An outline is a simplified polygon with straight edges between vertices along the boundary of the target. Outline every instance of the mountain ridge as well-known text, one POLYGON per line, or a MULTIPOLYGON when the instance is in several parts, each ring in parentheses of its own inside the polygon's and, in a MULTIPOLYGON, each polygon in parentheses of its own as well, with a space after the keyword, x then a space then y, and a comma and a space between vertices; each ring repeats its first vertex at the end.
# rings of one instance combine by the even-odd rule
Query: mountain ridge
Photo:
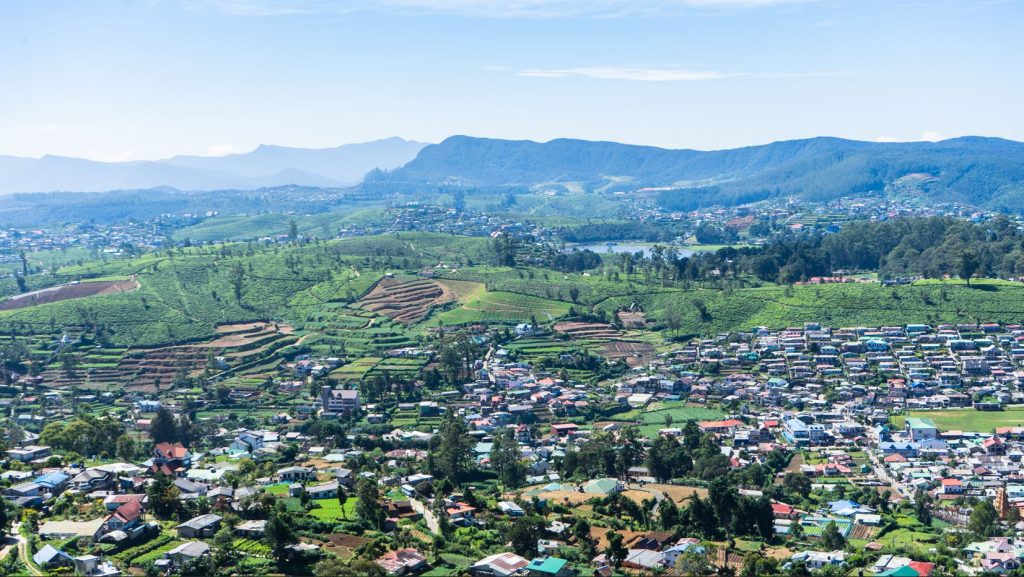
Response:
POLYGON ((389 169, 398 167, 412 159, 427 144, 396 137, 373 141, 315 149, 261 145, 249 152, 218 156, 177 155, 166 159, 119 162, 104 162, 57 155, 47 155, 37 158, 0 156, 0 193, 73 191, 78 192, 98 192, 111 190, 144 189, 166 186, 182 190, 237 189, 261 188, 293 184, 308 186, 350 186, 358 183, 366 173, 376 168, 389 169))
POLYGON ((868 142, 826 136, 712 151, 677 149, 573 139, 556 139, 545 142, 493 139, 456 135, 422 149, 412 161, 392 171, 372 174, 362 186, 388 188, 444 187, 525 189, 554 188, 572 183, 588 190, 634 190, 648 187, 675 188, 679 191, 662 195, 660 199, 667 208, 688 209, 706 205, 713 199, 719 204, 735 204, 782 196, 793 196, 820 201, 851 195, 886 192, 905 175, 921 173, 933 176, 920 190, 933 201, 954 201, 1017 210, 1024 208, 1024 143, 993 137, 967 136, 935 142, 868 142))

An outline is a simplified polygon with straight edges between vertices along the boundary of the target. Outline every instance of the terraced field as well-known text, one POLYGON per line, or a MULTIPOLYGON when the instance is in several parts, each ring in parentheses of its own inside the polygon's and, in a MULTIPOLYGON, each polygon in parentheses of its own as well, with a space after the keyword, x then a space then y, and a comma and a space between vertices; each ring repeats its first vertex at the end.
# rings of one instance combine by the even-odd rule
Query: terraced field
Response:
POLYGON ((431 280, 421 279, 406 281, 396 278, 385 278, 377 283, 371 291, 361 300, 355 304, 360 307, 382 315, 404 324, 413 324, 425 318, 433 307, 455 301, 456 297, 446 285, 431 280))
POLYGON ((555 324, 553 328, 557 332, 563 333, 574 339, 614 340, 622 336, 618 330, 610 325, 603 323, 561 322, 555 324))
POLYGON ((553 321, 567 314, 571 305, 565 302, 516 293, 484 291, 461 301, 461 307, 433 316, 428 324, 433 325, 441 324, 454 325, 481 323, 512 324, 527 322, 534 318, 541 323, 553 321))

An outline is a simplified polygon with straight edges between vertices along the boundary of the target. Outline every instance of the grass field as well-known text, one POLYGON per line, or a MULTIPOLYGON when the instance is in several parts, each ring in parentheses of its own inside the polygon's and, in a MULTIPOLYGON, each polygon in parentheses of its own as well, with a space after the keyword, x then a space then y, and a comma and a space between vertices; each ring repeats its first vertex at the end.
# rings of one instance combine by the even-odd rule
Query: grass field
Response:
MULTIPOLYGON (((941 431, 956 430, 974 432, 991 433, 996 427, 1019 426, 1024 426, 1024 406, 1012 406, 1003 411, 979 411, 972 409, 958 409, 927 411, 911 411, 908 416, 931 419, 941 431)), ((904 426, 906 416, 893 416, 892 421, 895 427, 900 428, 904 426)))
POLYGON ((671 417, 672 427, 681 427, 686 421, 691 420, 699 421, 720 419, 724 417, 724 413, 715 409, 687 406, 680 402, 665 402, 663 403, 653 403, 642 409, 636 409, 623 413, 616 414, 608 419, 614 421, 639 423, 638 432, 645 437, 654 438, 658 435, 658 431, 666 427, 665 421, 667 416, 671 417))
POLYGON ((343 510, 337 499, 318 499, 311 502, 318 506, 310 510, 309 514, 318 519, 326 521, 347 520, 352 520, 356 519, 355 509, 358 499, 353 497, 346 500, 343 510))

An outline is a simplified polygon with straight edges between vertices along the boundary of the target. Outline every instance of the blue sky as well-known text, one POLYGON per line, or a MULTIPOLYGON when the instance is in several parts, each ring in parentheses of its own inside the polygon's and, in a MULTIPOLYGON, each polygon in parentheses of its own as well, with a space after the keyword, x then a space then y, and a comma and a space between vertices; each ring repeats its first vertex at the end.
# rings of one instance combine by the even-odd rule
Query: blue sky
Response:
POLYGON ((433 143, 453 134, 539 140, 568 136, 681 148, 716 149, 822 135, 871 140, 919 140, 978 134, 1024 140, 1024 76, 1020 70, 1024 46, 1024 3, 1016 0, 261 0, 3 0, 0 11, 0 155, 64 154, 111 161, 244 151, 263 143, 320 148, 396 135, 433 143))

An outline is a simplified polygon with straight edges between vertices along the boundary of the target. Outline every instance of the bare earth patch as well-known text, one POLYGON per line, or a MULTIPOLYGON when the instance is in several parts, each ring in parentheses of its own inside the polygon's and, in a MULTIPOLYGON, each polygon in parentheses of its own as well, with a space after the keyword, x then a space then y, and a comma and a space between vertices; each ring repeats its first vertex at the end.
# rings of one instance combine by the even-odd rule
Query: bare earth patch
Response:
POLYGON ((0 311, 7 310, 14 310, 49 303, 98 295, 115 294, 139 289, 139 283, 133 279, 126 280, 85 282, 63 285, 30 292, 10 297, 0 303, 0 311))

